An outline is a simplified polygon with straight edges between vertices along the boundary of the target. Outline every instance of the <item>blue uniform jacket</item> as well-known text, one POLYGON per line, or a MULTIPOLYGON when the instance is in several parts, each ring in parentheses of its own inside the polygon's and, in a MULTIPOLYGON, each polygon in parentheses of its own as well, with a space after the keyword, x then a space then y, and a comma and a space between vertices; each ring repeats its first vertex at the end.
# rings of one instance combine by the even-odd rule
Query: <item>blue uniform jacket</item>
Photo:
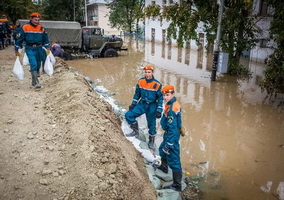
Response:
POLYGON ((153 77, 154 78, 150 79, 149 80, 144 77, 142 79, 141 77, 136 85, 136 88, 132 103, 134 105, 141 101, 146 103, 148 104, 157 103, 157 112, 159 112, 161 113, 163 109, 162 104, 163 106, 163 96, 161 92, 162 84, 153 77))
POLYGON ((180 105, 177 101, 175 96, 174 98, 169 101, 165 106, 165 109, 160 123, 163 130, 165 131, 164 136, 165 143, 166 147, 171 149, 173 147, 174 143, 178 143, 179 142, 180 134, 180 128, 182 127, 181 114, 181 110, 180 105))
POLYGON ((21 27, 20 26, 16 28, 13 32, 13 38, 15 42, 17 39, 20 35, 21 27))
POLYGON ((32 45, 39 45, 49 48, 49 42, 47 33, 45 31, 44 27, 39 24, 40 25, 35 25, 31 23, 31 20, 30 22, 22 26, 21 30, 19 32, 19 36, 16 41, 15 46, 15 50, 17 50, 22 47, 23 42, 25 41, 27 46, 32 45))

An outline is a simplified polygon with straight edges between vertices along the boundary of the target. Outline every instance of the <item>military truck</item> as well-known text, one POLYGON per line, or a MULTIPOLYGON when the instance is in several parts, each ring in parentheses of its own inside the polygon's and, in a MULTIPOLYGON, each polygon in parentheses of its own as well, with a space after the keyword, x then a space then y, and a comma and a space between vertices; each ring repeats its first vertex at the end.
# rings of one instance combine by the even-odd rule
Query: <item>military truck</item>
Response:
MULTIPOLYGON (((81 28, 81 24, 77 22, 67 21, 53 21, 41 20, 40 23, 45 29, 48 34, 50 42, 55 42, 59 44, 64 50, 66 52, 71 53, 69 54, 83 52, 91 56, 96 57, 113 57, 118 56, 118 51, 125 51, 128 49, 123 46, 123 41, 121 38, 114 35, 104 35, 104 30, 97 26, 85 26, 81 28)), ((20 19, 16 21, 16 25, 20 24, 22 26, 30 21, 28 20, 20 19)))

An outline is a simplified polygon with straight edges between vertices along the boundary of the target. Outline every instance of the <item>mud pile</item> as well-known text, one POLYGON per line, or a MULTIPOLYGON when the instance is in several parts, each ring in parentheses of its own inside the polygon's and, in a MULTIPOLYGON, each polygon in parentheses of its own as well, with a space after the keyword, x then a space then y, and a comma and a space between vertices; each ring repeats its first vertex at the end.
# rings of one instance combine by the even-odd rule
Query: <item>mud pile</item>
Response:
POLYGON ((78 76, 62 62, 58 62, 55 67, 55 72, 53 76, 42 75, 39 79, 44 87, 38 90, 30 87, 31 77, 28 71, 28 67, 24 67, 26 77, 23 82, 18 81, 12 74, 12 67, 15 60, 12 49, 1 51, 0 78, 0 125, 1 129, 0 140, 1 151, 0 156, 0 199, 43 199, 135 199, 144 200, 156 199, 156 191, 149 180, 141 157, 130 143, 123 135, 120 128, 120 120, 112 111, 111 107, 93 91, 89 87, 81 76, 78 76))

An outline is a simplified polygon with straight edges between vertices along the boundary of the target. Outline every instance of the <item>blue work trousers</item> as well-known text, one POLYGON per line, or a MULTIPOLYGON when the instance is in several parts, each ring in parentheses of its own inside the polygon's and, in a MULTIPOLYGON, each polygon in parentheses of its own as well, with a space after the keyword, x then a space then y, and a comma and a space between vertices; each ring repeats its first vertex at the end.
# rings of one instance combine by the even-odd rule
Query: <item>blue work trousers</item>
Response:
POLYGON ((132 124, 136 122, 136 118, 142 115, 142 114, 146 114, 147 123, 150 135, 156 135, 156 119, 157 103, 154 103, 148 104, 144 102, 139 102, 133 109, 128 111, 125 115, 126 121, 129 123, 127 124, 132 124))
POLYGON ((29 60, 30 68, 30 72, 37 71, 39 70, 41 66, 41 62, 44 60, 45 56, 45 54, 41 46, 37 47, 32 47, 26 46, 26 48, 25 50, 29 60))
POLYGON ((178 141, 174 143, 171 147, 169 151, 170 154, 169 155, 165 153, 162 149, 166 144, 165 136, 166 132, 164 135, 164 139, 159 148, 159 153, 161 157, 166 159, 170 168, 175 172, 180 171, 182 170, 181 166, 180 155, 180 146, 178 141))

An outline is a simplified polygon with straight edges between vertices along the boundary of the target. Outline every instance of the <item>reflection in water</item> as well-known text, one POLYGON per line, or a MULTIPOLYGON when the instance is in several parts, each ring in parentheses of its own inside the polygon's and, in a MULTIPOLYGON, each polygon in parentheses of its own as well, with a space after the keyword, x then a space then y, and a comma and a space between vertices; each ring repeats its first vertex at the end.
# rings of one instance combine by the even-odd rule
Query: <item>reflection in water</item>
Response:
MULTIPOLYGON (((151 56, 151 45, 146 43, 145 53, 134 48, 136 43, 132 42, 128 45, 129 52, 121 52, 118 58, 104 58, 89 60, 75 60, 67 62, 85 75, 90 77, 97 83, 103 85, 112 92, 119 105, 127 108, 131 102, 136 82, 143 74, 142 68, 147 62, 155 65, 155 78, 161 81, 163 85, 170 84, 175 85, 178 101, 182 104, 183 122, 187 131, 187 135, 181 139, 181 154, 182 166, 193 175, 203 177, 200 187, 204 193, 204 200, 218 200, 223 199, 238 200, 242 199, 249 200, 276 199, 273 195, 277 193, 277 189, 281 187, 284 180, 284 148, 279 146, 284 144, 284 116, 283 108, 272 106, 265 98, 265 94, 261 93, 259 87, 255 84, 262 76, 263 66, 255 63, 247 63, 255 74, 252 79, 243 81, 225 77, 221 81, 211 82, 207 65, 203 65, 201 69, 196 69, 199 52, 191 48, 189 65, 185 63, 186 53, 182 56, 183 62, 177 62, 177 49, 172 46, 172 60, 162 57, 162 45, 155 44, 155 56, 151 56), (266 187, 269 181, 273 182, 269 191, 265 192, 261 189, 266 187)), ((203 53, 202 63, 210 63, 209 53, 203 53)), ((187 52, 186 48, 183 52, 187 52)))

